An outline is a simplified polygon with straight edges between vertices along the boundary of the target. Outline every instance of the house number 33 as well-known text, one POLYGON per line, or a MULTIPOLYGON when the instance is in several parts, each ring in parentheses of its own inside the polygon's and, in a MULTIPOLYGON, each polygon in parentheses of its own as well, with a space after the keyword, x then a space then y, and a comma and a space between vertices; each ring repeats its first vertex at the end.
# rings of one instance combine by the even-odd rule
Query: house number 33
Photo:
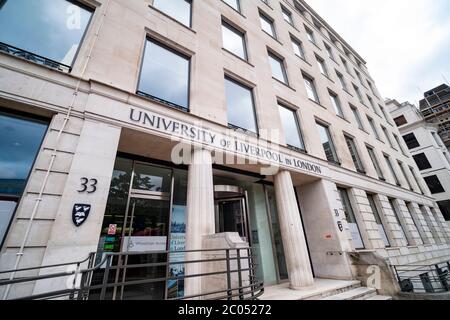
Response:
POLYGON ((81 179, 81 189, 77 192, 84 193, 82 192, 92 193, 96 192, 98 180, 94 178, 90 179, 84 177, 82 178, 81 179))

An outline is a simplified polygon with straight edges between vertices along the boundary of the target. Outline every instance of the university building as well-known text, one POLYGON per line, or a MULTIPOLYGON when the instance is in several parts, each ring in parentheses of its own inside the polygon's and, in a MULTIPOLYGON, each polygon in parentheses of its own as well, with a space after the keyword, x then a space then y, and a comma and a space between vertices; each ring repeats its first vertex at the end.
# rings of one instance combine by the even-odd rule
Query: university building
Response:
MULTIPOLYGON (((114 254, 133 252, 129 260, 112 260, 112 264, 144 263, 138 252, 155 253, 151 261, 163 264, 174 257, 161 251, 183 251, 197 262, 201 250, 251 247, 254 269, 249 281, 262 281, 267 295, 271 288, 285 288, 288 295, 313 287, 325 279, 369 286, 370 265, 381 267, 382 277, 377 293, 392 295, 399 289, 392 266, 433 263, 450 260, 450 230, 366 67, 364 59, 305 2, 300 0, 0 0, 0 280, 46 275, 50 269, 22 269, 81 261, 96 252, 95 265, 114 254)), ((0 285, 2 299, 34 295, 66 288, 67 278, 0 285)), ((201 262, 150 276, 164 278, 145 292, 145 298, 161 299, 170 297, 168 275, 205 273, 201 262)), ((205 287, 213 284, 201 278, 187 278, 175 291, 175 295, 201 294, 205 287)), ((101 265, 91 280, 101 279, 109 265, 101 265)), ((67 270, 55 267, 50 272, 67 270)))

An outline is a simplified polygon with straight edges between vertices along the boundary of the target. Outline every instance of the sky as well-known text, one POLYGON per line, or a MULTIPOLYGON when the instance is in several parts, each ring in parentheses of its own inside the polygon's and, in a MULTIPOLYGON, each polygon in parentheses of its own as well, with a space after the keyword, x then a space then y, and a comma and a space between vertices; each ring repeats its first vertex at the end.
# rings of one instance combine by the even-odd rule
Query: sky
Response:
POLYGON ((306 0, 309 5, 348 43, 365 59, 370 73, 383 97, 396 99, 400 102, 409 101, 417 105, 424 92, 450 80, 450 0, 306 0))

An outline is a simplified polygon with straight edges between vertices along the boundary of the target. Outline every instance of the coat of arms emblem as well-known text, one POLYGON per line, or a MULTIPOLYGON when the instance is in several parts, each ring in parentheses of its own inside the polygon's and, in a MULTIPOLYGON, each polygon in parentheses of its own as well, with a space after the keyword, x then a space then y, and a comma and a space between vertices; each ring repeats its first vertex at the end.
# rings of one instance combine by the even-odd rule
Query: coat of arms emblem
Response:
POLYGON ((75 204, 73 208, 72 217, 73 223, 78 227, 82 225, 87 219, 89 215, 91 209, 91 205, 87 204, 75 204))

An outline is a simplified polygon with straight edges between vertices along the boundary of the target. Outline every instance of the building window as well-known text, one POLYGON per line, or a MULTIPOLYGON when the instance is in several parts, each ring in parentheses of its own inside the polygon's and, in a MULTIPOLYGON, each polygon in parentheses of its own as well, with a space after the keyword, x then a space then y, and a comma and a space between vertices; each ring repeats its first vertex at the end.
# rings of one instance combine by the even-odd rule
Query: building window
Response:
POLYGON ((360 73, 355 69, 354 68, 355 73, 357 76, 361 84, 364 85, 363 82, 363 80, 360 73))
POLYGON ((424 152, 413 156, 413 158, 417 165, 419 169, 420 170, 422 171, 425 170, 433 168, 424 152))
POLYGON ((291 37, 291 40, 294 52, 297 56, 303 59, 305 59, 305 56, 303 46, 301 42, 301 41, 298 40, 291 37))
POLYGON ((391 147, 391 148, 395 149, 393 142, 391 139, 389 134, 386 128, 382 126, 381 127, 383 132, 385 136, 391 147))
POLYGON ((406 152, 403 145, 402 144, 399 138, 396 134, 393 134, 395 140, 400 149, 404 155, 409 157, 406 152))
POLYGON ((331 47, 325 43, 324 44, 325 48, 327 52, 329 58, 334 61, 335 60, 334 57, 333 52, 331 47))
POLYGON ((266 16, 264 14, 260 13, 260 19, 262 30, 272 37, 276 39, 276 35, 275 31, 274 24, 273 20, 272 20, 266 16))
POLYGON ((153 6, 163 12, 172 17, 186 26, 191 28, 191 14, 192 0, 154 0, 153 6))
POLYGON ((398 212, 395 204, 395 200, 390 198, 389 197, 389 202, 392 210, 394 214, 396 220, 400 228, 401 234, 402 232, 403 237, 406 241, 408 246, 409 246, 409 242, 407 237, 403 226, 400 220, 398 212))
POLYGON ((312 30, 306 27, 305 28, 308 40, 314 44, 316 43, 314 34, 312 30))
POLYGON ((189 108, 190 58, 183 55, 158 43, 154 40, 148 39, 146 45, 141 73, 138 88, 138 93, 149 97, 183 110, 187 111, 189 108))
POLYGON ((304 144, 302 136, 297 115, 295 111, 280 104, 279 105, 279 110, 285 136, 285 139, 288 146, 294 147, 301 150, 305 150, 304 144))
POLYGON ((404 177, 406 182, 407 182, 409 188, 412 192, 414 190, 407 174, 405 170, 402 162, 398 161, 398 165, 400 168, 404 177))
POLYGON ((330 99, 335 111, 337 115, 343 118, 344 118, 344 116, 339 98, 338 97, 336 94, 330 91, 329 90, 330 99))
POLYGON ((230 127, 247 131, 257 134, 258 133, 254 105, 253 93, 251 89, 227 77, 225 79, 226 94, 228 121, 230 127))
POLYGON ((24 0, 4 1, 0 2, 0 50, 16 55, 46 66, 65 71, 70 71, 94 11, 85 6, 72 1, 64 0, 36 0, 32 1, 24 0), (68 10, 77 12, 77 25, 68 27, 67 14, 68 10))
POLYGON ((408 123, 406 119, 403 115, 400 116, 395 118, 394 120, 395 124, 399 127, 408 123))
POLYGON ((374 135, 375 135, 376 139, 380 140, 380 137, 376 128, 375 123, 373 119, 369 117, 367 117, 372 130, 374 135))
POLYGON ((381 110, 384 117, 387 123, 390 123, 389 118, 384 108, 380 105, 378 105, 379 109, 381 110))
POLYGON ((35 120, 24 116, 17 116, 0 112, 0 151, 0 161, 1 165, 0 176, 0 248, 9 228, 15 210, 25 189, 29 175, 36 157, 38 153, 43 139, 47 130, 48 124, 44 122, 35 120))
POLYGON ((378 228, 378 230, 381 236, 386 247, 390 247, 390 243, 389 241, 384 227, 375 201, 375 195, 370 194, 366 194, 369 201, 369 204, 371 208, 375 218, 378 228))
POLYGON ((247 60, 246 46, 245 41, 245 37, 244 33, 238 30, 227 23, 226 22, 222 22, 223 47, 227 50, 241 58, 247 60))
POLYGON ((355 92, 356 93, 360 103, 363 103, 361 104, 365 105, 362 95, 359 88, 355 85, 353 83, 353 87, 355 92))
POLYGON ((338 188, 338 190, 343 208, 346 218, 348 226, 349 226, 353 244, 356 249, 364 249, 364 245, 356 219, 347 190, 342 188, 338 188))
MULTIPOLYGON (((224 2, 235 10, 239 12, 240 12, 240 0, 221 0, 224 2)), ((166 0, 162 0, 164 1, 166 0)))
POLYGON ((326 76, 328 77, 328 73, 326 65, 324 60, 320 57, 316 55, 316 57, 317 63, 321 73, 326 76))
POLYGON ((418 176, 417 176, 415 171, 414 170, 410 165, 409 167, 410 171, 415 180, 417 184, 417 186, 418 186, 421 193, 422 194, 424 194, 424 191, 419 181, 418 176))
POLYGON ((319 135, 324 149, 327 160, 334 163, 339 163, 339 161, 337 155, 331 135, 329 129, 329 127, 319 123, 316 123, 319 131, 319 135))
POLYGON ((345 68, 348 74, 352 74, 350 72, 349 66, 348 68, 348 64, 347 62, 344 58, 340 57, 341 61, 345 68))
POLYGON ((404 135, 403 138, 407 146, 410 150, 415 148, 420 147, 420 145, 414 133, 409 133, 411 134, 404 135))
POLYGON ((377 173, 379 179, 384 181, 385 180, 384 175, 380 166, 374 150, 372 147, 366 146, 373 165, 377 173))
POLYGON ((320 103, 316 88, 314 82, 314 80, 305 74, 302 74, 304 81, 307 93, 309 99, 312 100, 317 103, 320 103))
POLYGON ((376 96, 377 96, 377 95, 373 87, 372 83, 368 80, 367 79, 367 83, 372 93, 376 96))
POLYGON ((422 241, 424 243, 422 235, 420 231, 419 232, 418 224, 416 220, 417 220, 417 216, 413 213, 414 211, 414 207, 413 209, 412 203, 408 202, 405 202, 407 208, 413 222, 416 229, 417 230, 422 241))
POLYGON ((346 135, 344 135, 350 153, 355 167, 358 172, 361 173, 365 173, 364 167, 358 152, 354 139, 346 135))
POLYGON ((379 115, 378 110, 376 108, 375 103, 374 103, 372 98, 371 97, 367 95, 367 100, 368 98, 369 103, 373 110, 375 114, 379 115))
POLYGON ((389 156, 385 155, 384 156, 386 163, 390 171, 392 176, 393 176, 394 181, 397 186, 401 186, 400 181, 399 181, 396 173, 394 169, 391 161, 389 156))
POLYGON ((292 13, 287 9, 283 6, 281 6, 282 10, 282 15, 283 17, 286 22, 293 26, 294 24, 293 25, 292 13))
POLYGON ((288 81, 284 64, 284 61, 272 53, 270 51, 268 54, 269 58, 269 62, 271 66, 272 74, 273 77, 287 85, 288 81))
POLYGON ((351 105, 350 106, 350 107, 352 111, 356 121, 359 129, 364 130, 364 128, 361 117, 360 116, 359 112, 357 108, 351 105))
POLYGON ((342 89, 347 92, 348 90, 347 85, 346 83, 343 75, 337 71, 336 70, 336 74, 337 76, 342 89))
POLYGON ((440 182, 439 178, 435 175, 427 177, 424 177, 424 179, 429 188, 431 193, 433 194, 444 193, 445 191, 445 190, 440 182))

